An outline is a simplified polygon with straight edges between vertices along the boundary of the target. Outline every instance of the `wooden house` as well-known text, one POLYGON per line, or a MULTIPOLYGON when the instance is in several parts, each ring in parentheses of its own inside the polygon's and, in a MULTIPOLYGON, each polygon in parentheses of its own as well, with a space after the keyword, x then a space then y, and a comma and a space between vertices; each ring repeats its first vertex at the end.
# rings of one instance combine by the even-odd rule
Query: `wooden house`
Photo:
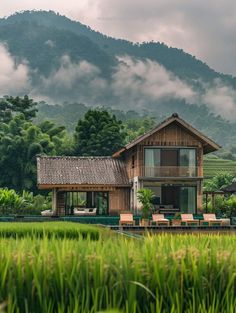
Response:
POLYGON ((56 157, 38 156, 37 161, 38 185, 39 189, 51 189, 53 193, 53 210, 60 215, 74 214, 76 211, 78 215, 93 215, 96 210, 96 215, 116 215, 123 211, 131 210, 139 214, 140 205, 137 199, 137 191, 141 188, 149 188, 155 193, 153 201, 155 209, 161 212, 172 213, 176 212, 197 213, 197 209, 202 207, 203 155, 215 151, 221 147, 187 123, 176 114, 174 114, 153 129, 125 146, 110 157, 56 157))

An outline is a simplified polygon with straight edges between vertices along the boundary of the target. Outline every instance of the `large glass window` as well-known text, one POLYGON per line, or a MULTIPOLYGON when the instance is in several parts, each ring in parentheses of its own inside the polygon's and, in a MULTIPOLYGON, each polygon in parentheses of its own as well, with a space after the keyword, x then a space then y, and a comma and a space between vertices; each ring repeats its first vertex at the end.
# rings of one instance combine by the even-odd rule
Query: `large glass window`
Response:
POLYGON ((146 148, 145 151, 145 176, 153 177, 156 176, 158 168, 159 167, 161 162, 160 157, 160 149, 156 148, 146 148))
POLYGON ((108 214, 109 206, 109 193, 107 192, 94 192, 90 191, 86 192, 77 191, 79 192, 74 191, 72 192, 66 192, 65 205, 65 213, 70 215, 74 213, 74 210, 83 210, 87 208, 91 209, 92 208, 97 208, 97 214, 100 215, 106 215, 108 214))
POLYGON ((196 176, 196 149, 188 148, 146 148, 145 151, 144 160, 145 172, 145 176, 151 177, 166 176, 180 176, 187 177, 196 176))
POLYGON ((179 165, 185 168, 187 172, 185 173, 188 174, 190 176, 195 176, 196 174, 196 150, 194 149, 180 149, 179 165))
POLYGON ((180 190, 180 208, 181 212, 190 213, 194 214, 196 211, 196 187, 181 187, 180 190))

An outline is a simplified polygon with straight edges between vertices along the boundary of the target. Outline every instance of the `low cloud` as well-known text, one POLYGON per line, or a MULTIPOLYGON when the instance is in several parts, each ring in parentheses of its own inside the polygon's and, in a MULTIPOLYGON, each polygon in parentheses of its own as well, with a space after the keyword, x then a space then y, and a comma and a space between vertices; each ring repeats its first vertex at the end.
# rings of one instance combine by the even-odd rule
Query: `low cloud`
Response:
POLYGON ((141 109, 146 106, 147 102, 153 102, 165 99, 183 99, 190 103, 193 103, 196 96, 196 94, 188 84, 182 81, 172 73, 156 62, 149 60, 138 60, 127 56, 118 58, 121 62, 113 76, 113 80, 111 86, 114 95, 125 105, 131 102, 133 106, 137 106, 141 109))
POLYGON ((11 94, 12 95, 16 95, 20 94, 21 95, 30 90, 29 69, 27 64, 23 63, 17 64, 7 49, 3 44, 0 44, 0 61, 1 59, 0 66, 0 96, 11 94))
POLYGON ((114 107, 124 109, 136 108, 141 110, 148 109, 149 103, 155 103, 160 100, 165 99, 183 99, 189 103, 193 103, 196 96, 192 88, 157 63, 150 60, 140 61, 127 56, 119 57, 119 65, 115 68, 113 73, 109 79, 102 78, 100 69, 94 65, 86 61, 81 61, 77 63, 72 62, 69 56, 64 55, 61 59, 61 64, 58 70, 54 71, 48 78, 41 76, 38 84, 31 94, 38 97, 39 94, 48 97, 57 101, 63 101, 67 100, 83 102, 92 105, 108 105, 114 107))
POLYGON ((55 45, 54 41, 53 41, 49 39, 49 40, 46 41, 45 44, 47 46, 50 48, 54 48, 55 46, 55 45))
POLYGON ((150 110, 162 103, 169 100, 174 101, 183 100, 190 105, 195 104, 205 104, 211 112, 218 114, 231 121, 235 121, 236 115, 236 90, 219 79, 214 80, 211 84, 206 85, 202 83, 202 91, 197 91, 188 83, 180 79, 171 72, 166 70, 162 65, 150 60, 140 60, 126 56, 118 57, 119 63, 109 79, 103 78, 101 71, 98 67, 84 60, 76 63, 71 61, 70 56, 64 55, 61 59, 61 63, 58 69, 52 72, 49 77, 39 76, 38 72, 30 69, 26 61, 17 64, 5 45, 0 44, 0 97, 4 95, 20 95, 28 94, 32 97, 38 100, 44 100, 50 103, 69 101, 81 102, 90 105, 105 105, 125 110, 131 109, 144 110, 150 110))
POLYGON ((208 88, 207 88, 205 93, 202 97, 202 102, 206 104, 210 110, 211 111, 218 115, 220 115, 229 120, 234 121, 235 121, 236 117, 236 91, 230 86, 226 85, 220 80, 216 79, 214 82, 212 87, 208 88))
POLYGON ((99 93, 101 95, 104 90, 107 86, 107 82, 101 77, 100 69, 94 65, 84 60, 77 63, 72 62, 69 56, 65 55, 61 59, 61 64, 59 68, 51 73, 51 75, 47 78, 43 76, 39 77, 37 87, 30 93, 33 95, 39 97, 39 95, 45 96, 54 100, 59 101, 63 101, 70 100, 81 102, 88 102, 92 104, 96 101, 96 97, 99 93))

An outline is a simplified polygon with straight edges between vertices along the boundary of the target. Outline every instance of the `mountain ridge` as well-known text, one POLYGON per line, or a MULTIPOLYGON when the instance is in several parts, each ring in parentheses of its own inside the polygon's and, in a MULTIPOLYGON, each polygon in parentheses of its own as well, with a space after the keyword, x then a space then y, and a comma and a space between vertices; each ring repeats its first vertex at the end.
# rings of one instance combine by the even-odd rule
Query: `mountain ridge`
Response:
MULTIPOLYGON (((142 115, 143 111, 152 116, 165 117, 176 111, 184 118, 218 142, 228 144, 236 138, 236 78, 231 75, 219 73, 212 69, 208 65, 180 49, 169 47, 163 43, 157 42, 132 43, 126 40, 113 38, 93 30, 89 27, 78 22, 50 11, 26 11, 4 18, 0 19, 0 41, 5 58, 11 66, 9 71, 12 75, 11 81, 12 87, 7 93, 14 95, 15 73, 17 66, 24 67, 26 88, 18 89, 38 100, 42 99, 51 104, 68 102, 73 103, 84 103, 86 107, 97 106, 110 107, 114 110, 133 110, 142 115)), ((0 93, 7 94, 3 88, 0 80, 0 93)), ((47 118, 47 109, 41 109, 47 118)))

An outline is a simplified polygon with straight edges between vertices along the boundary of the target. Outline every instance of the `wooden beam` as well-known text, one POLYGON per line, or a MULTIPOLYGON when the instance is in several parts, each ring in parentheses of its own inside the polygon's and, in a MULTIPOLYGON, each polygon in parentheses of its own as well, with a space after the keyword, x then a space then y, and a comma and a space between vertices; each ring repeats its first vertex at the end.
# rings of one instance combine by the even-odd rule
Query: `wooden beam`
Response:
POLYGON ((116 190, 120 188, 129 188, 131 187, 126 185, 124 186, 116 185, 112 186, 102 185, 57 185, 43 184, 39 184, 38 187, 40 189, 53 189, 58 188, 56 189, 63 191, 61 190, 69 191, 67 190, 74 191, 72 190, 79 191, 112 191, 116 190))

